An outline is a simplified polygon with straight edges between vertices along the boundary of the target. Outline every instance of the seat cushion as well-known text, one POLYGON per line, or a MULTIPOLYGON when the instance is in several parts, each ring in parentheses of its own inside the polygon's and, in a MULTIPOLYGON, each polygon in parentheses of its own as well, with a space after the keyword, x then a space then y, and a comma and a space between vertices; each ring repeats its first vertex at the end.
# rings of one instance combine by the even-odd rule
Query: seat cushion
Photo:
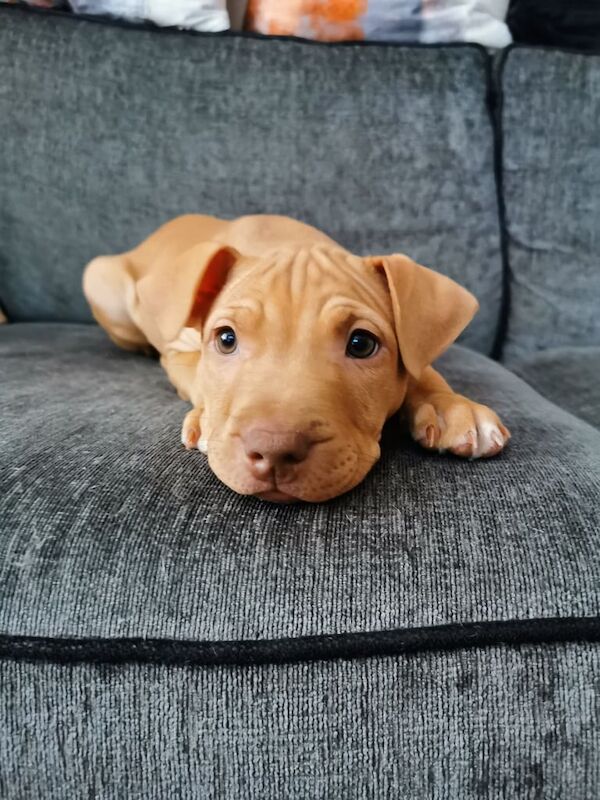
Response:
POLYGON ((213 476, 202 453, 183 450, 178 440, 185 408, 155 361, 117 350, 96 326, 22 323, 0 327, 1 394, 0 447, 0 633, 24 636, 71 637, 159 637, 199 641, 233 641, 357 632, 480 621, 597 615, 600 611, 600 433, 549 402, 503 367, 467 349, 455 348, 440 362, 442 371, 457 389, 499 410, 514 436, 507 452, 496 459, 474 462, 425 453, 404 436, 395 420, 387 427, 382 459, 359 488, 326 504, 278 506, 234 494, 213 476))
POLYGON ((541 394, 556 404, 585 420, 595 427, 600 429, 600 347, 563 347, 546 350, 514 362, 509 362, 510 368, 530 384, 541 394))
POLYGON ((550 49, 517 47, 508 52, 501 75, 503 152, 503 181, 506 215, 508 256, 510 267, 510 309, 504 354, 512 360, 524 358, 543 348, 600 345, 600 316, 598 312, 600 293, 600 191, 600 148, 598 144, 598 120, 600 116, 600 56, 568 53, 550 49))
POLYGON ((499 318, 502 275, 492 129, 488 109, 488 64, 486 52, 477 46, 411 47, 365 44, 319 44, 235 35, 221 36, 118 27, 69 16, 47 15, 0 5, 0 301, 12 320, 91 320, 80 286, 84 264, 94 256, 129 249, 174 215, 193 212, 229 217, 255 213, 287 214, 317 226, 356 254, 402 252, 458 280, 477 295, 482 309, 463 337, 466 344, 489 353, 499 318))

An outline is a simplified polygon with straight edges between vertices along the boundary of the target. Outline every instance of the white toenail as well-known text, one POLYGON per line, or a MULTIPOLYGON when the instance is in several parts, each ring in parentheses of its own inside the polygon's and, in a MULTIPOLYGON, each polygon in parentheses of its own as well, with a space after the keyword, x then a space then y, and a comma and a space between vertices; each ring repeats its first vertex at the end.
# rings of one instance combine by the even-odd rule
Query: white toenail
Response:
POLYGON ((485 454, 496 447, 502 447, 504 443, 502 436, 496 424, 494 423, 484 421, 481 422, 479 427, 481 435, 480 440, 480 446, 476 455, 480 456, 485 454))
POLYGON ((207 453, 208 445, 208 443, 206 439, 199 439, 198 441, 197 448, 199 451, 205 454, 207 453))

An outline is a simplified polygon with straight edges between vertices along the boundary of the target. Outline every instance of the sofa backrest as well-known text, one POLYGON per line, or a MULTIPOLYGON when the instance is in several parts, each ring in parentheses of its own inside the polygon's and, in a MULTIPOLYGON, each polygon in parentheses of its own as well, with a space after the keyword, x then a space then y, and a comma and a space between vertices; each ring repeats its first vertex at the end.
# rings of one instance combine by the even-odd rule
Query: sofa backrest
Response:
POLYGON ((317 226, 359 254, 401 251, 463 283, 479 297, 481 309, 462 341, 484 352, 491 351, 499 319, 502 282, 501 252, 494 167, 493 129, 488 109, 489 63, 484 49, 472 45, 439 47, 350 44, 327 45, 235 35, 215 36, 130 28, 0 6, 0 299, 11 319, 90 320, 80 287, 82 268, 95 255, 129 249, 171 216, 194 211, 229 217, 250 213, 285 213, 317 226))
POLYGON ((600 344, 600 57, 540 48, 519 47, 508 50, 501 73, 503 150, 503 191, 506 209, 508 260, 510 267, 510 310, 504 356, 509 363, 540 349, 564 346, 600 344))

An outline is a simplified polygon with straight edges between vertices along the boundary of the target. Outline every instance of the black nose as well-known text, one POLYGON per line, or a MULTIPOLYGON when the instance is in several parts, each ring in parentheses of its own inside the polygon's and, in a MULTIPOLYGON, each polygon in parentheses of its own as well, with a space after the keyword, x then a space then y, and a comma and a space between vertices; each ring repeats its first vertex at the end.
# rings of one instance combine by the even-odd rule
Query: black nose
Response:
POLYGON ((277 430, 252 427, 242 435, 243 443, 250 470, 254 476, 260 479, 267 477, 271 472, 281 470, 304 461, 310 449, 311 443, 307 435, 299 431, 277 430))

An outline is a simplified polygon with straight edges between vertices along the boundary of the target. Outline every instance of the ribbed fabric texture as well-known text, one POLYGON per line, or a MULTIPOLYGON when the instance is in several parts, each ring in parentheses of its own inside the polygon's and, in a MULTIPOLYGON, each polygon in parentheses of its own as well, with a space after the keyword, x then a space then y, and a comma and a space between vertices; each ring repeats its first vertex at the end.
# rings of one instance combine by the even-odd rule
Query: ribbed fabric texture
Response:
POLYGON ((0 328, 0 360, 3 365, 0 429, 0 632, 32 636, 139 637, 209 640, 273 638, 535 617, 597 615, 600 609, 600 433, 548 403, 505 369, 478 354, 456 348, 441 363, 441 369, 457 390, 495 406, 513 432, 513 440, 502 457, 476 463, 425 453, 402 434, 395 419, 388 428, 380 463, 356 491, 326 504, 275 506, 234 494, 213 476, 200 452, 185 452, 179 443, 180 424, 188 407, 177 398, 156 361, 118 351, 100 330, 91 326, 16 324, 0 328))
POLYGON ((0 301, 13 319, 90 320, 80 289, 81 272, 90 257, 131 248, 171 217, 197 211, 227 217, 256 213, 285 213, 317 226, 357 254, 402 252, 459 280, 478 296, 482 308, 463 341, 485 352, 491 351, 501 303, 501 262, 494 176, 493 134, 487 106, 488 66, 485 51, 472 45, 435 48, 352 44, 334 45, 136 30, 0 7, 0 177, 0 301))
POLYGON ((365 660, 247 668, 176 668, 145 666, 60 666, 0 661, 3 729, 0 739, 0 794, 4 800, 69 800, 95 796, 104 800, 198 798, 205 800, 331 800, 336 797, 351 800, 471 800, 489 798, 589 800, 598 796, 600 784, 598 688, 600 649, 594 645, 509 648, 365 660))

